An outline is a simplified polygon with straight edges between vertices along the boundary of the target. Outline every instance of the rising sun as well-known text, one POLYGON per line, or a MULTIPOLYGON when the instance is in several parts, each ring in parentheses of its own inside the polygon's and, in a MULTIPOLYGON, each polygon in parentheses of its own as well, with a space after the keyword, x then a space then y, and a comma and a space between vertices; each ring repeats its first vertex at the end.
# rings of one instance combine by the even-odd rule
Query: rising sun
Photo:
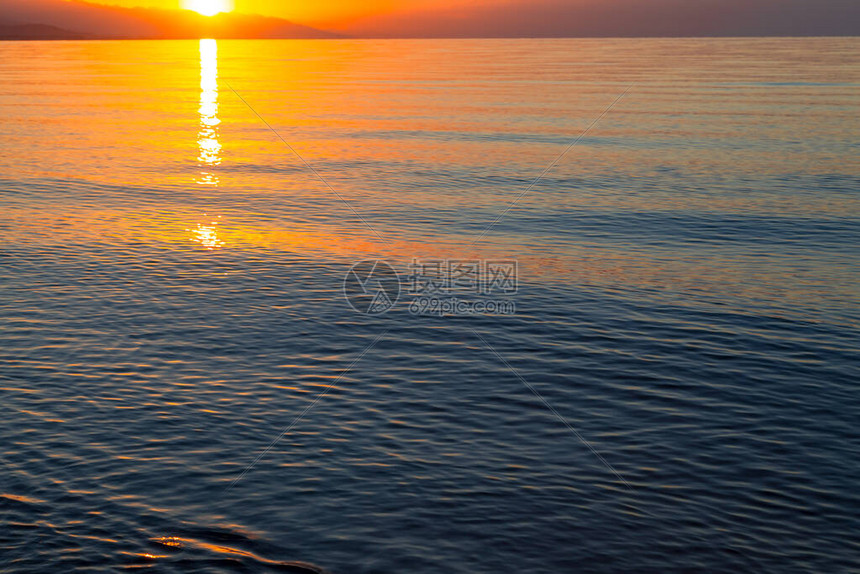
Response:
POLYGON ((233 4, 232 0, 183 0, 183 7, 186 9, 195 11, 205 16, 212 16, 224 12, 230 12, 233 8, 232 4, 233 4))

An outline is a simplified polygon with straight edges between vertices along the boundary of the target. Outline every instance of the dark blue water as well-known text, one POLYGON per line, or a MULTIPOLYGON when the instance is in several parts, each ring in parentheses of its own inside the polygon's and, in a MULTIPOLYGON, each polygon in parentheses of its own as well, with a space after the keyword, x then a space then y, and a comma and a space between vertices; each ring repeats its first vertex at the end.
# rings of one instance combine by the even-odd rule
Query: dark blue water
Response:
POLYGON ((854 572, 860 570, 860 497, 857 493, 860 356, 858 101, 857 40, 750 40, 337 42, 219 42, 214 69, 212 47, 189 42, 4 44, 0 48, 0 406, 0 572, 70 571, 419 573, 696 572, 854 572), (405 281, 412 258, 515 259, 519 265, 515 315, 417 316, 409 312, 405 281), (402 297, 387 314, 358 314, 343 296, 344 277, 355 262, 378 258, 390 262, 404 280, 402 297), (630 83, 636 87, 478 242, 471 244, 630 83), (348 208, 223 84, 226 79, 349 203, 348 208))

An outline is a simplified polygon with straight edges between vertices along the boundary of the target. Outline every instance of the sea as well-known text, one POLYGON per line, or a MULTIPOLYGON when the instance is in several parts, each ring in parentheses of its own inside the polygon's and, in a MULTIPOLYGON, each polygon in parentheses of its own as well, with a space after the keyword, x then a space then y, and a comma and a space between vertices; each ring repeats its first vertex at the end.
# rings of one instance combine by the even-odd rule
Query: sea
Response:
POLYGON ((2 42, 0 48, 0 572, 327 572, 333 574, 782 573, 860 572, 860 38, 740 38, 730 39, 241 40, 2 42))

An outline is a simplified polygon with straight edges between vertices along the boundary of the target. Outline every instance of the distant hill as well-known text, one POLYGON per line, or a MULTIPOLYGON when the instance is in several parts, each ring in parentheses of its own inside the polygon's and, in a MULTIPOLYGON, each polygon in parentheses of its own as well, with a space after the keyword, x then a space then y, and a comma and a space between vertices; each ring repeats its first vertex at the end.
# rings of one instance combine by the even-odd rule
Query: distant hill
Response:
POLYGON ((91 39, 91 36, 45 24, 4 24, 0 23, 0 40, 76 40, 91 39))
MULTIPOLYGON (((860 0, 450 0, 446 2, 410 1, 390 2, 390 9, 359 18, 330 22, 349 37, 673 37, 777 36, 860 36, 860 0)), ((79 0, 0 0, 0 38, 30 39, 65 38, 144 39, 167 38, 331 38, 339 35, 278 18, 233 13, 207 18, 191 11, 116 7, 79 0)), ((283 5, 325 4, 325 0, 282 0, 283 5)), ((279 0, 269 0, 274 6, 279 0)))
POLYGON ((238 13, 225 13, 210 18, 185 10, 168 10, 141 8, 125 8, 95 4, 72 0, 0 0, 0 39, 12 40, 35 39, 177 39, 206 37, 211 38, 332 38, 338 35, 276 18, 238 13))

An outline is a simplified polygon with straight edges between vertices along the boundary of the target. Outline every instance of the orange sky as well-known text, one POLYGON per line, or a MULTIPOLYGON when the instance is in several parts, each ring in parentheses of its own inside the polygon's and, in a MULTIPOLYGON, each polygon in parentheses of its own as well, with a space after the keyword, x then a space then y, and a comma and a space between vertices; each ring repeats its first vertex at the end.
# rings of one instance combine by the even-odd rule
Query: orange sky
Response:
MULTIPOLYGON (((856 0, 233 0, 235 11, 277 17, 324 30, 357 37, 510 37, 579 36, 583 37, 674 36, 752 36, 857 35, 860 31, 860 2, 856 0)), ((129 7, 138 6, 171 9, 182 8, 184 0, 83 0, 91 2, 129 7)))
MULTIPOLYGON (((486 4, 491 0, 302 0, 234 0, 235 11, 275 16, 302 23, 314 25, 337 25, 374 15, 396 12, 408 12, 427 9, 459 7, 472 7, 486 4)), ((140 6, 156 8, 180 8, 183 0, 88 0, 91 2, 129 7, 140 6)), ((507 0, 496 0, 497 4, 504 4, 507 0)))

